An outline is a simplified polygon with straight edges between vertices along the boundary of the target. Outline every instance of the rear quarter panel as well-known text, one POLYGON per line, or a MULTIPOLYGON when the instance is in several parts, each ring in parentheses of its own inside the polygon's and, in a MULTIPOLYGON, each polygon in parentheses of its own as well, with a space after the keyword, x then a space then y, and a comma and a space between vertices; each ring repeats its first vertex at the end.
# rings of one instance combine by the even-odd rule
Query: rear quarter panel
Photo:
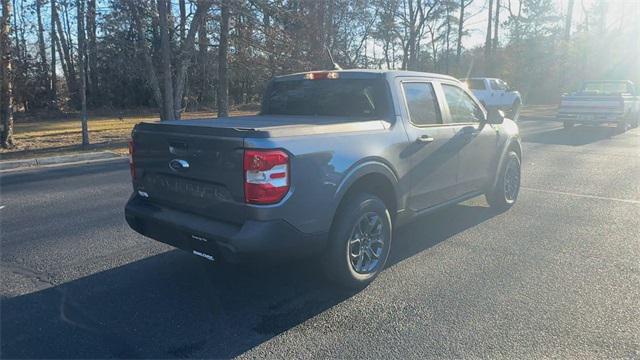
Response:
POLYGON ((328 231, 343 193, 344 184, 356 176, 360 176, 369 171, 382 171, 385 166, 396 180, 397 193, 400 198, 408 192, 409 184, 406 175, 410 169, 409 160, 402 157, 402 151, 406 145, 407 137, 401 120, 392 124, 381 120, 381 129, 378 130, 290 137, 268 138, 245 138, 245 148, 269 149, 280 148, 290 153, 290 170, 291 188, 289 194, 279 204, 269 205, 250 206, 248 217, 258 220, 283 219, 305 233, 316 233, 328 231))

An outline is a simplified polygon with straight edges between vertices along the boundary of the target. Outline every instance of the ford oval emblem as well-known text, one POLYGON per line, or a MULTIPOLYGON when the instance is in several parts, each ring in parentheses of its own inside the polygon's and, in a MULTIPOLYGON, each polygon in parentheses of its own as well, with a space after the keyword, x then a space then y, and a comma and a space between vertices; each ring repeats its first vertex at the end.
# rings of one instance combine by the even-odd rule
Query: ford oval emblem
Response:
POLYGON ((185 160, 178 159, 174 159, 169 162, 169 168, 174 171, 179 172, 186 171, 189 167, 189 163, 185 160))

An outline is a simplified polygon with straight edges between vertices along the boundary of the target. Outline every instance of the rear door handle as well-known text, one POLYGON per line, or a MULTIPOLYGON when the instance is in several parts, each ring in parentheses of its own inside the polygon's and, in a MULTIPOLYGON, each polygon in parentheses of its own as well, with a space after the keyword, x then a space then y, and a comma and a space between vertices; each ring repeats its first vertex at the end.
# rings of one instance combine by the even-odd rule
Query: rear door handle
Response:
POLYGON ((420 135, 416 140, 417 142, 426 143, 430 143, 434 141, 434 138, 428 135, 420 135))

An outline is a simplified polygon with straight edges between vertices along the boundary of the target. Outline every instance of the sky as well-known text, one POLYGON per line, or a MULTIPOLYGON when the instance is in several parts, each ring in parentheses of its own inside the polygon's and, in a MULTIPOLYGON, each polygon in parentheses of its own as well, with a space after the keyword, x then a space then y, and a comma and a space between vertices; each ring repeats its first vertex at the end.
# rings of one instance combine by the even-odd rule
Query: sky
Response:
MULTIPOLYGON (((466 24, 470 31, 470 35, 463 40, 463 44, 465 48, 470 48, 484 44, 486 36, 486 30, 488 15, 487 7, 489 0, 474 0, 468 11, 467 16, 471 15, 466 24)), ((607 0, 608 9, 607 26, 610 27, 619 26, 620 22, 624 20, 639 21, 637 17, 634 18, 627 16, 630 11, 640 15, 640 0, 607 0)), ((591 9, 595 4, 597 0, 575 0, 573 15, 573 28, 584 21, 585 15, 583 9, 591 9)), ((555 0, 555 5, 558 12, 563 15, 566 14, 569 0, 555 0)), ((507 10, 501 10, 501 22, 507 19, 507 10)), ((511 0, 512 6, 516 8, 519 0, 511 0)), ((503 6, 507 4, 510 0, 501 0, 503 6)), ((502 29, 500 36, 504 38, 503 34, 506 29, 502 29)))

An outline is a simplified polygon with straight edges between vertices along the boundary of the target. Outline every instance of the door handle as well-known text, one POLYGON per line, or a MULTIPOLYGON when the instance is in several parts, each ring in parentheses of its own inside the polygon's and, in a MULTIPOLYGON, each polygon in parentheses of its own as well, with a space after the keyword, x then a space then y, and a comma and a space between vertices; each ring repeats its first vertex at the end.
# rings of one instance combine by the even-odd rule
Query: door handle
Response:
POLYGON ((434 138, 428 135, 420 135, 416 140, 417 142, 424 143, 430 143, 434 141, 434 138))

